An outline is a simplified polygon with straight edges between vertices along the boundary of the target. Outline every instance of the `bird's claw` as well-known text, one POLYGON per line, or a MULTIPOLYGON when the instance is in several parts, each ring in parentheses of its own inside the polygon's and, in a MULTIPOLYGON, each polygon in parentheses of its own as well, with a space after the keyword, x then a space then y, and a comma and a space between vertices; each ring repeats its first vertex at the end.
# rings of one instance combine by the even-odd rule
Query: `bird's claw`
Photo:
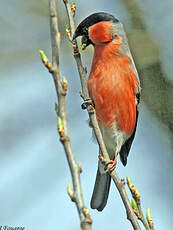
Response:
POLYGON ((90 99, 86 99, 85 98, 84 103, 82 103, 81 107, 83 110, 87 109, 87 108, 89 105, 93 107, 94 109, 94 104, 92 100, 90 99))
POLYGON ((109 161, 107 163, 102 155, 100 153, 98 157, 101 162, 105 164, 105 168, 106 172, 110 172, 110 173, 116 168, 117 162, 117 158, 118 154, 116 151, 114 160, 111 160, 109 161), (110 166, 108 168, 108 165, 112 165, 110 166))
POLYGON ((116 159, 112 160, 111 160, 106 163, 106 166, 110 165, 112 166, 107 167, 106 171, 108 172, 112 172, 116 167, 117 161, 116 159))
POLYGON ((112 166, 107 167, 106 171, 108 172, 112 172, 116 167, 117 161, 118 152, 115 152, 115 155, 114 160, 111 160, 106 163, 106 166, 110 165, 112 166))

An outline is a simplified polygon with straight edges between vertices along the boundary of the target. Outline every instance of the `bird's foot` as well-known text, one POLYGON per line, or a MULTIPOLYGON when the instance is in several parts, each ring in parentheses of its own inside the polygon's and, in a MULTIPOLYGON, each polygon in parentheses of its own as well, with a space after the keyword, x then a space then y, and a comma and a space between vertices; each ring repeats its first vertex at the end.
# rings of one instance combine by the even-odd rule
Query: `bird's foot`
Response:
POLYGON ((115 169, 117 164, 117 160, 118 152, 116 152, 115 155, 114 160, 111 160, 106 163, 106 166, 110 165, 112 166, 107 167, 107 171, 106 169, 107 172, 111 172, 115 169))
POLYGON ((92 106, 94 109, 95 106, 93 101, 89 98, 90 99, 85 99, 83 104, 82 102, 81 108, 84 110, 87 109, 88 106, 92 106))
POLYGON ((106 168, 108 169, 106 171, 108 172, 112 172, 116 167, 117 161, 115 160, 111 160, 105 164, 108 166, 109 165, 112 165, 106 168))

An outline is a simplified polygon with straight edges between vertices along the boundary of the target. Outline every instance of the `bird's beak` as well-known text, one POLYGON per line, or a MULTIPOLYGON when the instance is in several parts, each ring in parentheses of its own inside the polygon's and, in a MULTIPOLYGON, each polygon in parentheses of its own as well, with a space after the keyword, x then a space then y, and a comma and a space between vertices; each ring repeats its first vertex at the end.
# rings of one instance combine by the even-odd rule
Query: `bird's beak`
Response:
POLYGON ((86 26, 82 21, 77 27, 73 35, 72 41, 73 40, 80 36, 88 36, 88 29, 86 29, 86 26))
POLYGON ((91 40, 89 39, 88 32, 88 28, 86 27, 85 26, 83 22, 79 24, 74 33, 72 39, 73 42, 77 37, 82 36, 81 42, 81 46, 82 50, 85 50, 88 45, 92 44, 91 40))
POLYGON ((72 40, 73 41, 78 37, 83 35, 79 33, 78 34, 77 30, 78 29, 76 29, 73 35, 72 40))
POLYGON ((72 41, 73 40, 77 38, 77 37, 85 35, 85 25, 82 21, 77 27, 73 35, 72 41))

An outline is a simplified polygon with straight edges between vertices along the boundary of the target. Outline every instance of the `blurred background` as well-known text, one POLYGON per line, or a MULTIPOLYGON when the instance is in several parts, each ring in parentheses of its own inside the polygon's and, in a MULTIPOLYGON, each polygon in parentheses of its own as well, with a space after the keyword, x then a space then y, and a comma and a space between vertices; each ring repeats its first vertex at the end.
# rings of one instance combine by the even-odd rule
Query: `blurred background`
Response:
MULTIPOLYGON (((31 1, 14 0, 12 1, 2 1, 0 11, 0 27, 1 31, 0 42, 0 158, 0 226, 6 225, 16 227, 24 227, 28 230, 73 229, 79 229, 79 223, 78 214, 74 204, 70 200, 66 191, 67 184, 72 182, 64 153, 57 134, 57 119, 54 109, 56 98, 55 88, 51 77, 40 61, 39 49, 43 49, 51 61, 51 50, 48 7, 48 1, 44 0, 31 1)), ((87 1, 77 0, 76 24, 95 11, 103 11, 111 13, 122 21, 126 30, 133 55, 139 72, 142 85, 142 99, 136 137, 128 159, 128 165, 124 168, 119 161, 117 168, 117 172, 121 179, 130 176, 141 193, 143 211, 150 207, 156 229, 163 229, 172 230, 173 221, 172 217, 173 191, 173 90, 173 33, 172 29, 173 19, 173 0, 147 0, 143 1, 137 0, 103 0, 87 1)), ((71 47, 65 35, 65 26, 67 19, 64 6, 61 0, 57 0, 62 37, 60 59, 62 77, 66 76, 69 83, 67 102, 68 116, 71 138, 76 159, 82 163, 83 172, 81 178, 85 204, 89 207, 90 199, 94 185, 98 155, 98 146, 92 142, 91 131, 86 122, 88 118, 86 111, 81 111, 80 106, 82 102, 79 95, 80 83, 75 63, 71 54, 71 47)), ((93 222, 93 228, 102 230, 109 229, 132 229, 131 223, 127 221, 124 207, 115 187, 112 183, 108 204, 102 213, 90 209, 93 222)), ((90 69, 93 51, 91 47, 82 53, 83 63, 90 69)))

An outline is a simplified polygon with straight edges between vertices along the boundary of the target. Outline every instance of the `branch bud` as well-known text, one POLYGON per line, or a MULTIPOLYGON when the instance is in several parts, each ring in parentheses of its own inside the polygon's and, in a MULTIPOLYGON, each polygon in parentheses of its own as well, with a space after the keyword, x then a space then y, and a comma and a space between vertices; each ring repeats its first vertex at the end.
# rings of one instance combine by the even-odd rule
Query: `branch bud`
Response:
POLYGON ((139 218, 140 215, 139 212, 136 201, 133 199, 131 201, 131 205, 136 216, 139 218))
POLYGON ((151 219, 151 211, 148 207, 147 210, 146 214, 147 220, 151 219))
POLYGON ((59 31, 57 34, 58 44, 58 48, 60 48, 61 35, 61 33, 59 31))
POLYGON ((138 209, 136 201, 133 199, 131 201, 132 208, 135 210, 137 210, 138 209))
POLYGON ((132 182, 129 176, 126 177, 126 178, 128 186, 129 188, 132 184, 132 182))
POLYGON ((90 213, 88 208, 84 207, 83 210, 83 212, 86 218, 90 219, 90 213))
POLYGON ((74 18, 76 10, 76 5, 74 1, 73 1, 71 6, 71 10, 74 18))
POLYGON ((68 184, 67 188, 67 192, 72 201, 74 201, 74 194, 72 190, 71 184, 68 184))
POLYGON ((151 211, 148 207, 146 215, 147 221, 149 225, 150 229, 153 229, 154 223, 153 225, 153 221, 151 217, 151 211))
POLYGON ((80 162, 79 161, 77 165, 78 165, 79 172, 82 173, 82 166, 80 162))
POLYGON ((62 137, 64 136, 64 130, 63 121, 59 115, 58 120, 58 132, 61 138, 62 137))
POLYGON ((140 194, 138 188, 136 188, 135 193, 135 197, 137 202, 140 203, 140 194))
POLYGON ((71 37, 70 26, 69 24, 66 24, 66 34, 69 39, 71 37))
POLYGON ((68 83, 66 78, 64 77, 63 76, 62 87, 65 92, 67 92, 68 83))
POLYGON ((41 59, 46 68, 50 69, 52 66, 48 59, 43 50, 38 51, 40 52, 41 59))
POLYGON ((135 196, 135 189, 134 185, 131 180, 130 177, 127 176, 126 180, 127 178, 127 183, 130 190, 133 196, 134 194, 135 196))
POLYGON ((60 39, 61 39, 61 33, 59 31, 57 34, 57 38, 60 39))

